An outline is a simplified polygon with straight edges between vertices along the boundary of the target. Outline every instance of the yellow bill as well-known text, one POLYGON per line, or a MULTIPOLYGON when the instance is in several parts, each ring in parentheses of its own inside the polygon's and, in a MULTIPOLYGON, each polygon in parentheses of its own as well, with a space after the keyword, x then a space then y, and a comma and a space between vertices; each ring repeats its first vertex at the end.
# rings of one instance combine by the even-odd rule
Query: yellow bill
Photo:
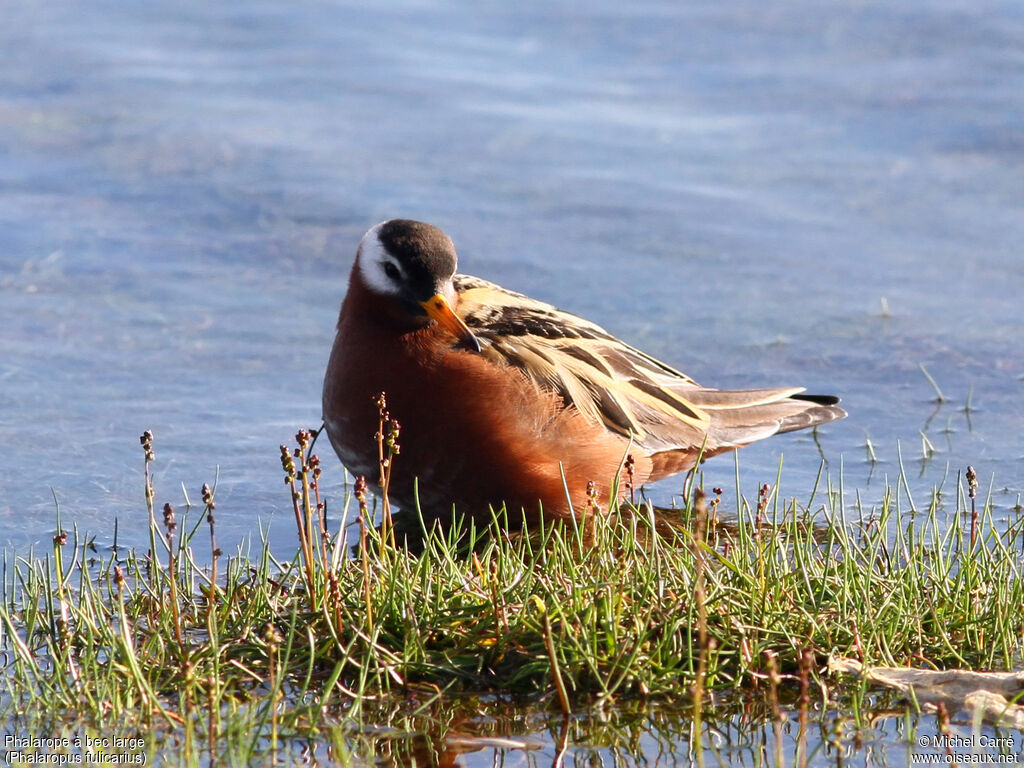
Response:
POLYGON ((481 348, 478 340, 463 320, 457 316, 446 298, 440 294, 436 294, 426 301, 420 303, 430 318, 434 320, 442 327, 454 335, 462 342, 480 353, 481 348))

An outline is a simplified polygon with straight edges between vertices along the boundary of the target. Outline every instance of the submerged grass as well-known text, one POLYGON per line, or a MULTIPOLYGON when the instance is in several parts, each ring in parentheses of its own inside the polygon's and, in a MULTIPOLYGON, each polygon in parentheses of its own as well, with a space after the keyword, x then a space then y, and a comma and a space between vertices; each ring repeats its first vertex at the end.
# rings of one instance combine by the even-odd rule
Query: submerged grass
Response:
MULTIPOLYGON (((679 698, 695 710, 697 726, 711 696, 759 689, 777 705, 787 684, 807 717, 815 699, 834 700, 836 681, 823 671, 829 655, 851 656, 870 664, 1007 669, 1020 666, 1024 641, 1023 520, 995 521, 990 500, 978 505, 976 480, 956 489, 957 516, 970 525, 945 527, 937 492, 926 510, 902 510, 894 487, 869 517, 852 516, 840 488, 825 487, 815 513, 764 485, 754 506, 744 504, 723 523, 722 490, 695 490, 686 509, 656 512, 649 506, 626 503, 606 514, 589 508, 587 524, 551 526, 528 535, 510 534, 500 518, 487 530, 454 523, 444 529, 405 525, 419 536, 416 547, 406 547, 386 504, 378 520, 361 482, 346 496, 340 524, 328 526, 310 433, 300 431, 295 448, 282 448, 282 463, 293 503, 300 547, 291 562, 276 561, 265 539, 255 555, 221 553, 214 534, 214 489, 203 486, 204 518, 188 531, 169 504, 158 523, 151 477, 152 436, 143 435, 151 551, 98 555, 78 532, 58 534, 48 555, 5 559, 0 649, 5 667, 0 702, 13 730, 55 718, 54 733, 163 734, 187 754, 232 755, 236 761, 318 734, 327 739, 332 758, 344 763, 348 743, 337 724, 364 718, 391 700, 413 702, 414 712, 456 692, 501 691, 568 714, 577 707, 636 697, 679 698), (194 552, 203 520, 210 529, 210 561, 200 566, 194 552), (345 536, 350 526, 359 529, 354 547, 345 536)), ((382 402, 379 439, 383 486, 397 453, 397 425, 391 428, 382 402)))

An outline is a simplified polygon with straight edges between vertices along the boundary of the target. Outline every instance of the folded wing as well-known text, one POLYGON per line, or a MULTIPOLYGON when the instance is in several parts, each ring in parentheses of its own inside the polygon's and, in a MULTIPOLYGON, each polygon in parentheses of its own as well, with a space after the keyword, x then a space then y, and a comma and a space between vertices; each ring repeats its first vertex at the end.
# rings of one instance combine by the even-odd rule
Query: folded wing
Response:
POLYGON ((652 481, 680 470, 699 453, 708 456, 748 444, 778 433, 814 426, 846 416, 835 397, 802 394, 802 387, 733 391, 704 388, 684 374, 617 339, 595 323, 471 276, 455 275, 455 286, 461 298, 457 310, 481 343, 482 353, 496 363, 516 367, 540 386, 558 393, 567 407, 575 407, 588 418, 633 441, 638 448, 655 459, 652 481))

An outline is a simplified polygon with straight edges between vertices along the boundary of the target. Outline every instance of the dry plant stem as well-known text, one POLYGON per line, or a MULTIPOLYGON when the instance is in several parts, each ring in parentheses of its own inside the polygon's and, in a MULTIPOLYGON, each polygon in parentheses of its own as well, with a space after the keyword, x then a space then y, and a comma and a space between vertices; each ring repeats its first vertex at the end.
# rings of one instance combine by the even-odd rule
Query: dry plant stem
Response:
POLYGON ((320 473, 318 457, 310 453, 313 434, 307 430, 300 430, 296 435, 297 448, 295 453, 300 462, 301 492, 301 504, 307 540, 305 548, 311 567, 315 562, 314 558, 319 557, 319 563, 327 563, 323 510, 319 498, 318 480, 320 473), (314 529, 314 517, 316 525, 314 529))
MULTIPOLYGON (((165 548, 169 548, 167 543, 160 531, 155 515, 155 494, 151 466, 156 457, 153 448, 153 433, 147 429, 140 437, 140 443, 144 452, 144 474, 146 506, 149 518, 150 551, 153 563, 151 575, 155 580, 161 568, 156 540, 159 539, 165 548)), ((155 582, 151 586, 156 587, 155 582)))
POLYGON ((316 611, 316 582, 314 570, 314 549, 308 475, 308 465, 306 460, 305 449, 309 441, 309 432, 301 430, 295 435, 298 446, 291 453, 285 445, 280 446, 282 467, 285 472, 285 481, 289 486, 299 539, 302 563, 308 596, 310 611, 316 611), (301 484, 301 493, 296 485, 297 479, 301 484), (299 467, 296 466, 295 459, 299 459, 299 467))
POLYGON ((170 503, 165 503, 163 510, 164 520, 167 536, 169 562, 168 563, 168 574, 170 599, 173 623, 176 639, 183 656, 186 652, 178 597, 178 591, 176 567, 177 558, 174 549, 176 523, 174 510, 170 503))
POLYGON ((386 393, 381 391, 375 399, 378 410, 378 430, 375 436, 378 449, 379 481, 382 497, 381 545, 395 545, 392 515, 389 492, 391 473, 394 456, 400 452, 398 441, 400 429, 399 423, 391 417, 387 409, 386 393))
POLYGON ((968 482, 969 490, 969 496, 971 503, 970 549, 974 552, 977 536, 977 527, 978 515, 976 505, 976 500, 978 489, 978 481, 976 472, 972 466, 968 466, 966 470, 966 478, 968 482))
POLYGON ((374 618, 368 544, 368 524, 367 483, 365 477, 359 476, 355 483, 354 494, 359 506, 358 522, 360 531, 359 542, 359 557, 362 574, 362 582, 365 608, 369 635, 373 635, 374 618))
POLYGON ((705 565, 702 548, 705 544, 708 512, 703 489, 698 487, 693 490, 693 507, 696 518, 696 528, 694 532, 692 548, 695 565, 695 583, 694 598, 697 609, 698 619, 697 625, 698 665, 696 676, 692 689, 694 705, 694 729, 697 741, 696 752, 698 766, 703 766, 702 728, 704 689, 709 647, 707 632, 707 608, 705 598, 705 565))
MULTIPOLYGON (((201 496, 204 504, 210 535, 211 557, 211 576, 207 596, 207 630, 211 638, 219 637, 217 606, 219 594, 218 581, 218 562, 222 553, 216 542, 214 509, 215 511, 214 490, 207 484, 203 484, 201 491, 201 496)), ((219 711, 216 705, 215 691, 221 676, 219 661, 219 655, 214 655, 215 671, 207 682, 208 734, 209 756, 212 765, 220 726, 219 711)))
POLYGON ((201 491, 201 496, 203 501, 210 534, 211 558, 211 569, 210 588, 208 602, 208 618, 212 618, 214 614, 213 607, 218 588, 218 562, 222 552, 218 546, 216 540, 214 511, 215 507, 214 492, 208 484, 203 484, 201 491))
MULTIPOLYGON (((323 564, 326 565, 329 561, 328 554, 330 550, 330 535, 327 529, 326 510, 326 505, 321 498, 319 490, 319 481, 321 470, 319 457, 315 454, 310 454, 308 464, 313 478, 310 484, 313 493, 313 497, 320 533, 320 550, 323 564)), ((307 450, 312 450, 312 442, 311 444, 307 450)))
POLYGON ((379 417, 378 430, 375 435, 378 451, 379 484, 381 489, 382 497, 381 543, 387 541, 387 535, 391 521, 391 514, 389 496, 389 484, 390 478, 389 463, 385 455, 385 438, 384 433, 386 420, 388 416, 386 409, 386 395, 382 391, 377 398, 379 417))
POLYGON ((923 364, 919 363, 919 368, 923 374, 932 386, 936 395, 934 402, 938 403, 942 403, 946 402, 946 398, 939 387, 936 381, 926 369, 923 364))
MULTIPOLYGON (((300 475, 302 488, 301 497, 302 509, 306 534, 305 549, 309 563, 313 564, 315 555, 314 548, 320 548, 322 540, 320 536, 314 534, 314 523, 308 472, 304 468, 300 475)), ((303 448, 300 458, 304 465, 306 459, 303 448)))
MULTIPOLYGON (((316 561, 316 554, 314 550, 320 545, 320 537, 314 534, 310 481, 310 468, 307 454, 307 450, 311 437, 309 432, 301 429, 296 435, 297 446, 295 453, 300 462, 299 475, 302 489, 300 499, 305 535, 303 542, 303 548, 310 587, 314 591, 316 581, 314 572, 316 561)), ((311 598, 311 609, 315 609, 314 602, 311 598)))

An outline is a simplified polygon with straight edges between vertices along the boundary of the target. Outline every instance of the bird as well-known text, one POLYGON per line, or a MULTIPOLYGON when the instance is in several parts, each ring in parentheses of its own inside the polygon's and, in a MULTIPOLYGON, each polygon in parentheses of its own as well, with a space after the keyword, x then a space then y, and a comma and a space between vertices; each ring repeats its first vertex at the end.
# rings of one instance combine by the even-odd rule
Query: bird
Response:
POLYGON ((613 336, 597 324, 482 279, 458 273, 456 249, 448 235, 429 223, 393 218, 369 228, 356 251, 324 379, 322 402, 325 432, 342 463, 354 476, 362 476, 380 492, 377 395, 385 393, 389 415, 400 424, 399 453, 393 457, 388 484, 389 501, 427 521, 473 520, 486 523, 504 507, 509 528, 580 518, 586 509, 610 508, 628 485, 639 486, 694 469, 697 462, 777 434, 819 425, 847 416, 834 396, 805 394, 802 387, 727 390, 704 387, 685 374, 613 336))

